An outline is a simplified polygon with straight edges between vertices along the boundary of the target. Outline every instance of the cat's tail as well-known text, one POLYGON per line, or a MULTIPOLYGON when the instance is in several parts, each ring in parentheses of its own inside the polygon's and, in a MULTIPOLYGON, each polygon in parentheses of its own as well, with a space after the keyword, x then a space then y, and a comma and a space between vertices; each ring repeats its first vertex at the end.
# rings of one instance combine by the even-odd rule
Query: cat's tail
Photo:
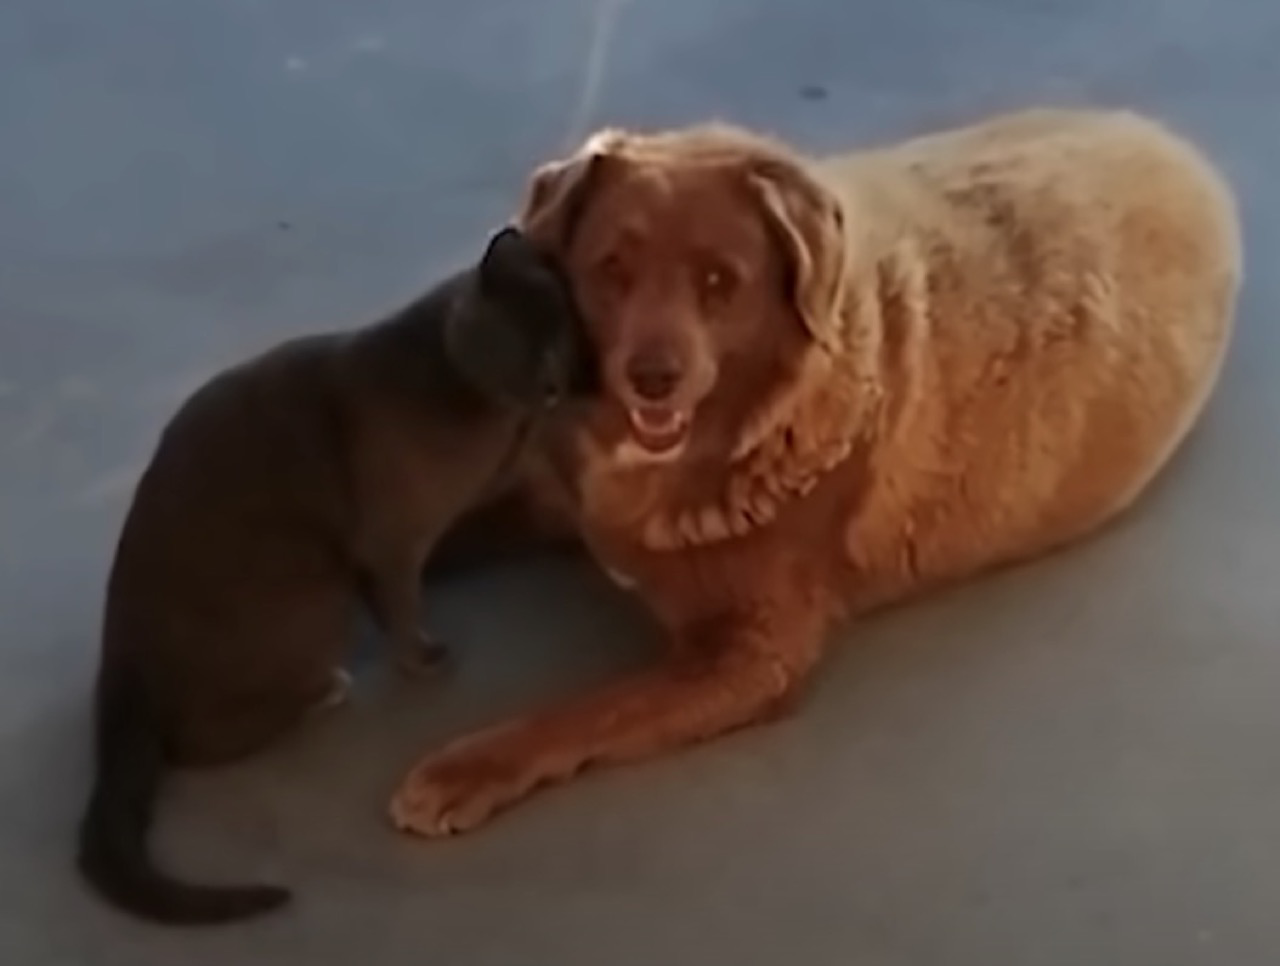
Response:
POLYGON ((105 673, 99 683, 96 714, 96 774, 90 800, 80 827, 78 865, 83 875, 102 896, 121 909, 141 918, 172 925, 218 924, 265 914, 287 903, 292 896, 287 889, 265 885, 219 887, 188 884, 163 874, 153 863, 146 843, 150 826, 166 760, 160 735, 153 723, 144 691, 128 672, 105 673))

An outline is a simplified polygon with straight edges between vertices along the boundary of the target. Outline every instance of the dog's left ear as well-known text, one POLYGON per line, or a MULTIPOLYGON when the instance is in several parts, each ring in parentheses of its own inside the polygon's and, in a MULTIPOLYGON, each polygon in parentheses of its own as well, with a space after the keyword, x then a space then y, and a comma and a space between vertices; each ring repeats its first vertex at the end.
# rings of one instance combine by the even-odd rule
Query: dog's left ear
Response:
POLYGON ((822 347, 833 351, 839 344, 843 327, 842 313, 846 282, 846 242, 843 211, 838 198, 804 169, 800 163, 781 158, 753 158, 747 163, 746 178, 760 205, 767 222, 778 238, 789 260, 792 297, 810 337, 822 347))

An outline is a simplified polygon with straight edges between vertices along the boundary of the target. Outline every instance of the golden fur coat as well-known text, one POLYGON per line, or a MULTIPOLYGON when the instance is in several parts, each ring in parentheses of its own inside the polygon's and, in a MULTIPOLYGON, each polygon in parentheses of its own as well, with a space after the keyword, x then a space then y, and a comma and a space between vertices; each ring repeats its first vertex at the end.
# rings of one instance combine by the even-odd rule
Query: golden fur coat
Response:
POLYGON ((856 385, 859 399, 876 399, 873 422, 849 425, 869 448, 870 484, 853 516, 842 523, 846 548, 863 582, 869 575, 893 597, 918 580, 959 577, 984 567, 1037 554, 1084 534, 1130 504, 1165 463, 1194 422, 1215 383, 1229 339, 1241 268, 1239 228, 1232 198, 1224 183, 1194 148, 1151 121, 1131 114, 1043 110, 1002 117, 972 127, 814 163, 812 174, 838 198, 845 212, 845 272, 832 341, 831 378, 856 385))
POLYGON ((629 388, 606 372, 605 397, 574 431, 575 526, 600 563, 637 592, 667 629, 669 648, 663 663, 604 689, 473 735, 419 762, 391 806, 397 825, 430 836, 466 830, 535 790, 593 765, 631 761, 761 720, 790 703, 819 658, 831 622, 982 571, 1044 553, 1090 532, 1128 506, 1163 467, 1203 408, 1223 363, 1241 274, 1240 232, 1231 192, 1196 148, 1154 121, 1125 112, 1036 110, 840 157, 809 159, 779 143, 732 127, 704 126, 647 135, 608 130, 535 174, 521 221, 563 258, 606 356, 642 326, 690 354, 699 377, 687 448, 645 461, 624 438, 629 388), (722 254, 726 262, 687 273, 685 263, 722 254), (738 300, 724 278, 741 265, 738 300))

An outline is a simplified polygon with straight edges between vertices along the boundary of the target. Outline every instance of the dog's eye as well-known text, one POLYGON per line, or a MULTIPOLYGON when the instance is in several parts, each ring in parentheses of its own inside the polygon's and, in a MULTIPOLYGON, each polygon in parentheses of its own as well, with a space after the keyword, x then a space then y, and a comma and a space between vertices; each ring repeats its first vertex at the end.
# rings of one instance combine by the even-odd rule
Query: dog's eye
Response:
POLYGON ((698 288, 704 298, 715 300, 723 300, 728 298, 736 287, 737 279, 729 269, 718 265, 713 265, 702 268, 698 277, 698 288))

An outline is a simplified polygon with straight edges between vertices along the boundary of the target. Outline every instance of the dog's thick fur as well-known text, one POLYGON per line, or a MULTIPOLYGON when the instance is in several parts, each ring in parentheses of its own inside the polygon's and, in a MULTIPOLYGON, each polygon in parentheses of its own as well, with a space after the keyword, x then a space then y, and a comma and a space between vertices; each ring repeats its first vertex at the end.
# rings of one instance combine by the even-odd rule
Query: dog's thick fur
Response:
POLYGON ((635 588, 669 630, 667 661, 599 692, 471 737, 418 763, 392 803, 400 827, 431 836, 468 829, 532 791, 591 766, 637 759, 758 721, 787 706, 815 665, 832 622, 1070 543, 1118 515, 1144 490, 1188 432, 1212 390, 1227 346, 1241 273, 1240 231, 1230 190, 1195 148, 1152 121, 1127 113, 1040 110, 838 158, 811 161, 770 140, 723 125, 647 135, 602 131, 573 158, 547 165, 533 179, 522 223, 565 261, 603 362, 606 394, 571 438, 577 528, 600 563, 635 588))
POLYGON ((180 884, 154 869, 145 838, 164 765, 221 763, 257 749, 315 708, 341 699, 347 679, 340 669, 361 601, 367 605, 403 661, 429 667, 444 655, 419 629, 419 574, 436 538, 500 476, 520 447, 537 412, 576 385, 591 356, 567 285, 556 266, 510 228, 495 235, 478 267, 461 273, 386 320, 363 329, 289 341, 212 379, 189 399, 170 422, 138 486, 119 541, 108 587, 97 698, 97 779, 81 831, 79 864, 90 881, 114 903, 140 916, 169 923, 219 922, 268 911, 288 899, 286 890, 267 886, 218 888, 180 884))

